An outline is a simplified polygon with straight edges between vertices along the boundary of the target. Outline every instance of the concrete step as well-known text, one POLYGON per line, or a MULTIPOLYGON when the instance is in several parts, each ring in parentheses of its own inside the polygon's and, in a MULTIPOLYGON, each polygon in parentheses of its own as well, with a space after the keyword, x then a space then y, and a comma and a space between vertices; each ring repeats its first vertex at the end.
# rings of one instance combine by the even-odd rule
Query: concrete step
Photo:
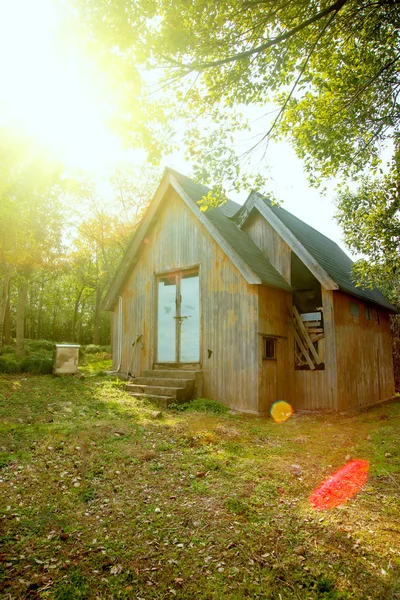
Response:
POLYGON ((148 396, 158 396, 171 397, 176 402, 181 401, 190 400, 192 396, 193 390, 182 387, 167 387, 152 385, 139 385, 132 383, 126 385, 126 390, 131 393, 139 393, 144 394, 148 396))
POLYGON ((176 401, 174 398, 165 396, 153 395, 148 394, 144 393, 129 393, 130 396, 140 399, 147 399, 151 401, 155 404, 162 408, 167 408, 168 406, 176 401))
POLYGON ((140 385, 144 385, 170 387, 179 387, 186 388, 194 386, 194 379, 188 378, 173 378, 149 377, 145 377, 141 376, 133 379, 130 383, 140 385))
POLYGON ((200 371, 179 370, 173 369, 164 369, 162 370, 156 369, 152 370, 147 370, 142 372, 141 376, 146 378, 150 378, 187 379, 195 379, 197 375, 198 375, 202 372, 200 371))

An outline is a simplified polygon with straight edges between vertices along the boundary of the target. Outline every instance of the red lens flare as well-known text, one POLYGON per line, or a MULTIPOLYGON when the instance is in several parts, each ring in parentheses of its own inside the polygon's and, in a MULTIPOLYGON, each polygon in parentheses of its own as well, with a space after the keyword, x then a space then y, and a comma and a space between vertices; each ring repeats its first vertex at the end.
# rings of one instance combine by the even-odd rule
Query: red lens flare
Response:
POLYGON ((292 406, 288 403, 282 400, 278 400, 271 406, 270 411, 271 416, 275 422, 280 423, 284 422, 291 417, 294 412, 292 406))
POLYGON ((316 510, 324 510, 336 507, 344 503, 351 498, 361 489, 368 479, 369 461, 358 459, 349 462, 337 471, 313 491, 308 500, 316 510))

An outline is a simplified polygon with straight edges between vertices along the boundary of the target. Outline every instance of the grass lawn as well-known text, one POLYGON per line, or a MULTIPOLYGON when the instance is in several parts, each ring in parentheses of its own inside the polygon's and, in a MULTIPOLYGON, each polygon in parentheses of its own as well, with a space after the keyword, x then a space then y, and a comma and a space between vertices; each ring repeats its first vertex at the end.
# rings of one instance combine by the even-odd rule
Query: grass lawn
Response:
POLYGON ((153 405, 129 398, 119 381, 94 374, 106 366, 105 359, 97 370, 94 356, 86 367, 87 378, 20 375, 0 376, 1 558, 0 597, 5 599, 40 598, 69 599, 226 599, 392 599, 400 598, 400 506, 399 401, 347 416, 296 414, 286 423, 229 413, 165 411, 155 419, 153 405), (326 511, 314 511, 307 498, 315 487, 350 458, 367 459, 371 464, 369 480, 360 493, 341 507, 326 511))

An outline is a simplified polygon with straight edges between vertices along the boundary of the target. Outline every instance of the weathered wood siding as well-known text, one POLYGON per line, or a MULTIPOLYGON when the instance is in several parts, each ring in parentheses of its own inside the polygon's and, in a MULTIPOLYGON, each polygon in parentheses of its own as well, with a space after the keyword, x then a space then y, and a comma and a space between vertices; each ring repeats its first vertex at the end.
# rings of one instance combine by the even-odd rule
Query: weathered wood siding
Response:
POLYGON ((204 396, 218 400, 243 411, 258 412, 258 300, 258 286, 248 284, 236 268, 176 193, 170 190, 163 202, 158 217, 152 230, 144 241, 138 260, 122 290, 124 320, 122 371, 140 375, 143 370, 152 368, 155 360, 155 311, 156 275, 179 269, 186 269, 199 266, 201 315, 201 343, 200 347, 201 365, 204 375, 204 396), (143 347, 139 343, 132 352, 132 344, 139 335, 143 335, 143 347))
POLYGON ((291 281, 291 249, 270 224, 256 211, 253 212, 243 226, 243 230, 247 232, 250 237, 277 270, 290 285, 291 281))
POLYGON ((268 415, 271 405, 277 400, 285 400, 291 403, 291 384, 293 364, 290 368, 287 318, 290 313, 292 302, 291 293, 264 286, 259 286, 259 309, 258 313, 259 341, 259 413, 268 415), (276 360, 264 359, 263 335, 276 337, 276 360))
POLYGON ((290 370, 293 374, 291 394, 292 400, 292 406, 297 410, 337 410, 337 385, 336 362, 336 344, 335 325, 333 303, 333 292, 322 289, 322 299, 324 319, 325 349, 325 370, 295 370, 294 365, 294 340, 292 334, 289 335, 290 345, 290 370))
POLYGON ((117 360, 118 362, 118 302, 113 310, 110 314, 111 322, 111 348, 113 360, 112 367, 113 370, 116 370, 118 367, 117 360))
POLYGON ((339 410, 376 403, 392 397, 394 393, 394 381, 391 338, 389 315, 384 309, 379 309, 379 323, 376 317, 376 310, 372 310, 372 319, 366 319, 365 314, 366 304, 361 300, 340 292, 334 292, 334 304, 336 331, 338 385, 339 410), (350 300, 357 303, 359 308, 359 316, 353 316, 350 312, 350 300))

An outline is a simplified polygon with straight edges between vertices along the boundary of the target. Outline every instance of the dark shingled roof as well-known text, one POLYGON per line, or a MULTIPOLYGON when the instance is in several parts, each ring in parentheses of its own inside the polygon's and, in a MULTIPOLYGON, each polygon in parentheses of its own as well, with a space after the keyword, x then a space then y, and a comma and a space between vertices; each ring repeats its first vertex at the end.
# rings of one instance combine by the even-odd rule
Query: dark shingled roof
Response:
MULTIPOLYGON (((210 209, 203 213, 215 227, 223 237, 242 259, 261 280, 264 284, 286 290, 291 291, 291 287, 254 243, 248 234, 237 227, 236 225, 229 217, 233 216, 240 208, 240 205, 230 200, 228 200, 225 204, 218 208, 210 209)), ((195 183, 190 179, 183 175, 171 169, 168 169, 175 177, 178 182, 189 197, 196 203, 204 196, 207 195, 210 189, 200 184, 195 183)))
POLYGON ((308 251, 328 274, 338 285, 339 289, 371 302, 375 303, 388 309, 395 311, 394 306, 387 300, 383 294, 376 289, 363 288, 355 285, 352 278, 352 272, 353 262, 337 244, 295 216, 276 204, 272 204, 268 199, 257 194, 271 209, 274 213, 308 251))
MULTIPOLYGON (((261 195, 257 194, 271 209, 327 273, 337 284, 341 290, 394 311, 396 309, 379 290, 359 287, 353 282, 352 273, 353 262, 337 244, 295 216, 276 204, 272 204, 269 200, 261 195)), ((229 200, 217 209, 206 210, 205 214, 228 242, 264 283, 285 289, 290 289, 287 283, 266 258, 246 233, 239 229, 232 219, 242 206, 229 200)), ((196 202, 211 191, 208 187, 195 183, 190 179, 174 170, 167 169, 172 173, 189 196, 196 202)))

